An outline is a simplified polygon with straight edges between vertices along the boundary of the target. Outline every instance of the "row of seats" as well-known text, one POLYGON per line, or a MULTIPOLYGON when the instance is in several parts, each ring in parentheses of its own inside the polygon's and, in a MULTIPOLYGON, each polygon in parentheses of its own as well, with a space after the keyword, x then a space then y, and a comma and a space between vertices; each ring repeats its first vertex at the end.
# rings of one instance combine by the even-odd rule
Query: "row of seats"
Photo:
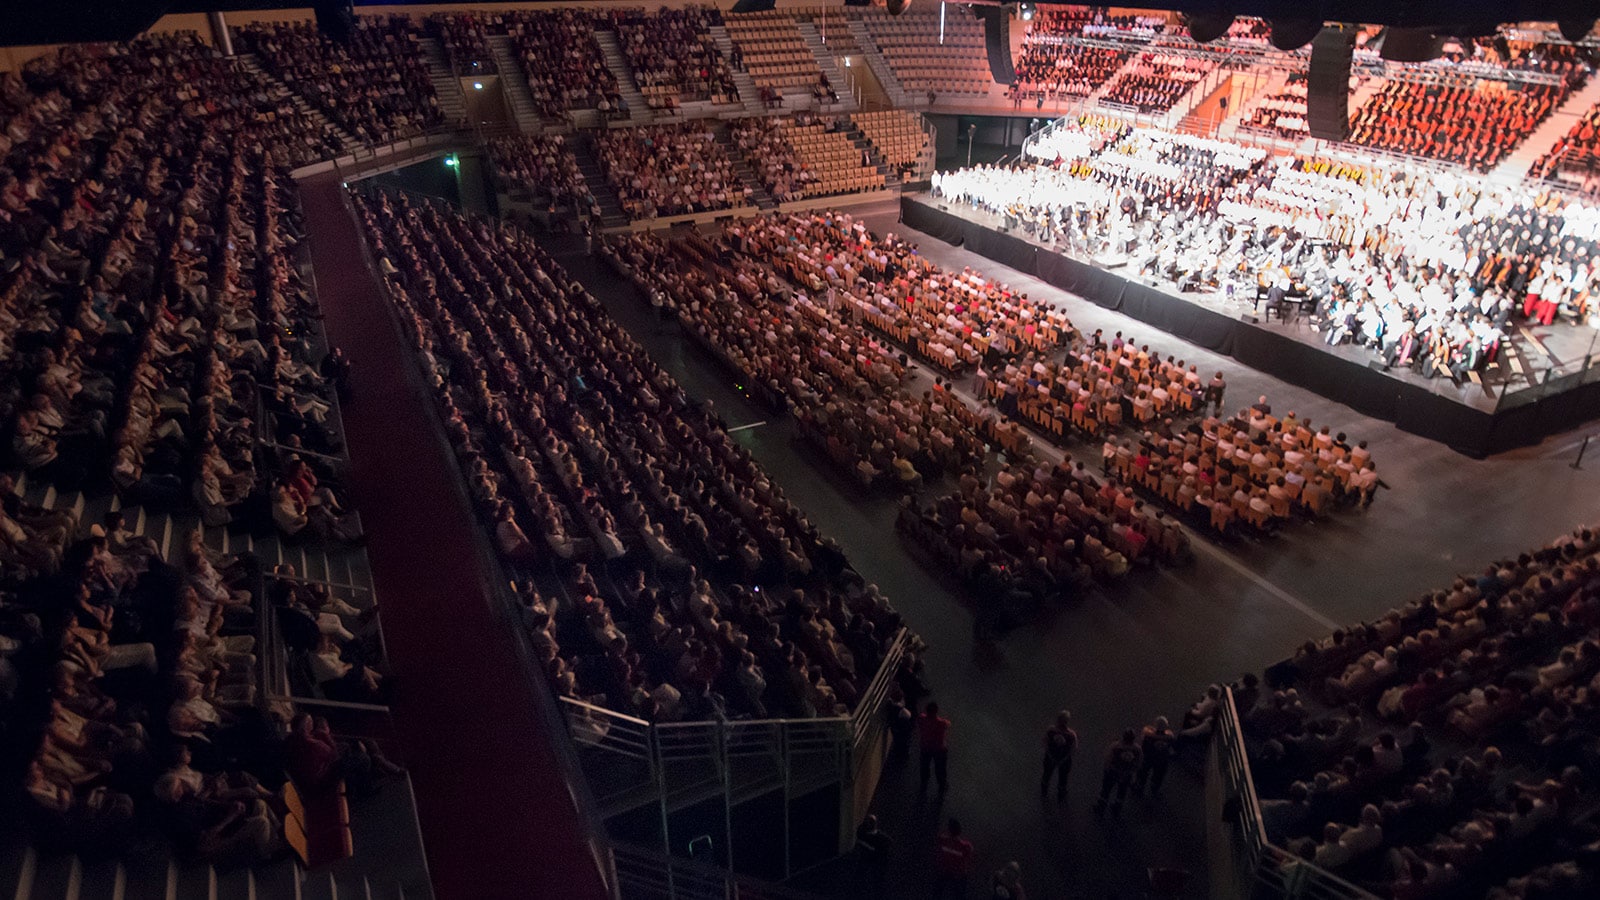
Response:
POLYGON ((248 25, 235 32, 242 48, 257 55, 273 75, 291 86, 353 136, 368 144, 385 144, 413 137, 445 121, 418 39, 407 16, 357 17, 349 41, 335 42, 320 32, 312 21, 248 25))
POLYGON ((853 114, 851 119, 887 163, 902 173, 914 172, 922 165, 929 147, 930 137, 924 129, 921 115, 911 111, 890 109, 853 114))
POLYGON ((793 18, 785 13, 770 11, 735 15, 726 18, 726 28, 736 50, 735 64, 743 66, 758 87, 786 91, 811 88, 822 76, 816 58, 804 41, 793 18))
MULTIPOLYGON (((321 343, 317 308, 301 268, 303 234, 293 180, 285 166, 314 134, 268 118, 273 102, 249 70, 223 60, 191 34, 146 37, 127 45, 72 46, 38 58, 4 81, 6 152, 0 170, 0 248, 17 263, 0 271, 7 450, 0 496, 0 726, 23 760, 24 820, 73 847, 146 846, 164 836, 180 854, 226 864, 255 863, 312 832, 333 835, 348 855, 348 816, 318 816, 302 799, 341 796, 344 747, 308 717, 286 730, 288 707, 270 703, 261 676, 294 686, 294 696, 376 700, 376 659, 339 618, 346 607, 314 589, 276 609, 255 591, 262 564, 218 527, 235 522, 284 542, 331 546, 360 534, 338 481, 340 360, 321 343), (293 659, 261 661, 257 638, 280 613, 313 622, 293 659), (286 670, 297 659, 305 664, 303 681, 286 670), (332 617, 327 632, 314 624, 322 612, 332 617), (81 487, 76 503, 57 502, 81 487)), ((299 572, 284 569, 278 575, 305 585, 299 572)))
POLYGON ((990 73, 982 26, 974 19, 962 16, 941 17, 936 13, 909 12, 897 17, 880 14, 866 14, 862 17, 871 36, 903 88, 915 95, 930 90, 936 94, 966 93, 986 94, 994 83, 990 73))
POLYGON ((437 401, 475 505, 522 591, 522 622, 558 696, 602 705, 651 721, 831 716, 852 711, 902 625, 897 615, 783 495, 705 406, 693 402, 603 308, 527 237, 506 224, 465 218, 441 206, 413 206, 398 194, 356 199, 373 253, 392 263, 388 291, 437 401))
POLYGON ((1561 104, 1571 89, 1567 81, 1557 85, 1518 85, 1495 81, 1481 81, 1471 87, 1454 87, 1391 79, 1351 116, 1350 142, 1452 162, 1483 173, 1493 168, 1561 104))
MULTIPOLYGON (((1303 645, 1292 657, 1232 686, 1269 838, 1292 853, 1379 895, 1406 898, 1485 896, 1495 898, 1584 897, 1596 889, 1593 863, 1600 846, 1590 815, 1600 794, 1594 773, 1600 756, 1600 532, 1582 527, 1539 548, 1492 562, 1386 614, 1303 645)), ((1222 688, 1214 685, 1185 717, 1185 732, 1203 735, 1215 720, 1222 688)))

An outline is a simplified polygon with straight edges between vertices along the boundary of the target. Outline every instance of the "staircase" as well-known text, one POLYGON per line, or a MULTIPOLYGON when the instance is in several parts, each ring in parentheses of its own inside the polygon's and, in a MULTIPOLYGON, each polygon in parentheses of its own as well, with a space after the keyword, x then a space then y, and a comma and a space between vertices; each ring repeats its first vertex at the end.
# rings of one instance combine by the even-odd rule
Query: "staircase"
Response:
POLYGON ((903 186, 903 182, 898 173, 883 157, 872 143, 861 130, 853 126, 846 134, 858 150, 863 150, 867 152, 877 172, 885 177, 885 188, 889 190, 898 190, 903 186))
POLYGON ((872 38, 864 22, 859 17, 850 17, 848 24, 850 33, 862 51, 862 58, 866 63, 889 99, 891 106, 903 108, 913 108, 908 93, 899 82, 892 69, 872 38))
POLYGON ((464 98, 461 92, 460 80, 455 76, 441 46, 435 38, 420 38, 419 43, 429 70, 430 77, 439 99, 440 109, 447 121, 454 123, 465 123, 467 117, 464 98))
POLYGON ((1600 76, 1592 75, 1582 89, 1569 95, 1565 102, 1553 112, 1490 173, 1490 179, 1503 184, 1511 184, 1526 176, 1534 162, 1551 149, 1577 122, 1588 110, 1600 102, 1600 76))
MULTIPOLYGON (((1208 138, 1214 136, 1223 117, 1221 106, 1222 98, 1230 97, 1233 92, 1233 75, 1224 73, 1220 84, 1205 92, 1179 120, 1176 127, 1177 131, 1208 138)), ((1197 89, 1193 94, 1202 94, 1197 89)))
POLYGON ((1241 125, 1251 119, 1264 101, 1281 93, 1288 82, 1288 72, 1277 69, 1269 69, 1264 80, 1258 85, 1248 100, 1233 104, 1229 117, 1218 126, 1216 137, 1223 140, 1231 140, 1235 138, 1241 125))
MULTIPOLYGON (((249 867, 220 868, 205 864, 131 857, 128 862, 41 851, 30 845, 12 845, 0 857, 0 896, 10 900, 119 900, 169 898, 188 900, 404 900, 408 895, 401 883, 390 879, 328 869, 310 873, 291 859, 249 867)), ((413 898, 427 897, 426 888, 413 888, 413 898)))
POLYGON ((288 97, 300 113, 330 130, 338 137, 345 152, 353 152, 362 143, 335 122, 322 111, 308 103, 300 94, 292 91, 264 68, 253 54, 244 53, 234 56, 242 68, 253 73, 275 94, 288 97))
POLYGON ((1106 94, 1112 85, 1116 83, 1129 68, 1136 64, 1139 58, 1139 53, 1134 53, 1110 76, 1099 85, 1086 97, 1084 102, 1085 106, 1095 106, 1106 94))
POLYGON ((601 213, 600 221, 603 228, 625 227, 631 221, 621 206, 619 197, 604 175, 598 161, 599 151, 592 134, 580 132, 573 135, 577 142, 573 146, 574 156, 590 193, 595 197, 601 213))
POLYGON ((510 35, 490 35, 488 40, 492 57, 499 71, 501 85, 509 102, 516 125, 523 134, 537 134, 543 131, 545 123, 539 115, 525 74, 510 35))
POLYGON ((777 208, 777 204, 745 157, 744 153, 732 141, 727 127, 719 125, 714 132, 716 141, 722 146, 733 164, 734 170, 744 184, 751 189, 751 198, 760 211, 769 211, 777 208))
POLYGON ((839 67, 837 59, 824 42, 814 23, 807 21, 797 21, 796 25, 802 37, 817 63, 819 69, 839 95, 840 102, 834 110, 849 112, 854 111, 859 108, 854 97, 850 92, 845 74, 839 67))
POLYGON ((632 71, 622 50, 615 32, 609 29, 595 29, 594 33, 607 64, 617 81, 619 90, 630 112, 630 119, 619 121, 619 125, 638 125, 654 123, 657 119, 656 112, 650 108, 644 96, 639 90, 632 71))
MULTIPOLYGON (((769 113, 759 98, 759 89, 750 74, 742 68, 733 67, 734 82, 741 102, 736 111, 728 110, 723 113, 723 117, 732 117, 727 114, 732 111, 736 115, 761 116, 769 113)), ((709 32, 723 57, 732 65, 734 44, 724 25, 714 25, 709 28, 709 32)))

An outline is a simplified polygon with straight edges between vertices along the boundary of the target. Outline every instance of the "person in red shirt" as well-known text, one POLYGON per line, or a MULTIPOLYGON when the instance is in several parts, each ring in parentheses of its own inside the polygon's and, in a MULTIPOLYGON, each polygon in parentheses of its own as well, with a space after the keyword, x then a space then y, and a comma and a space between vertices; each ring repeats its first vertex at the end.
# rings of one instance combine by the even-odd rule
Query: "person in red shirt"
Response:
POLYGON ((946 832, 937 838, 934 863, 936 874, 935 900, 949 896, 966 898, 968 879, 973 866, 974 850, 972 843, 963 837, 961 823, 955 817, 947 821, 946 832))
POLYGON ((920 754, 921 790, 926 791, 931 771, 937 778, 940 794, 946 793, 948 787, 947 774, 948 734, 951 724, 950 720, 939 715, 939 708, 937 702, 928 702, 924 712, 917 720, 920 754))

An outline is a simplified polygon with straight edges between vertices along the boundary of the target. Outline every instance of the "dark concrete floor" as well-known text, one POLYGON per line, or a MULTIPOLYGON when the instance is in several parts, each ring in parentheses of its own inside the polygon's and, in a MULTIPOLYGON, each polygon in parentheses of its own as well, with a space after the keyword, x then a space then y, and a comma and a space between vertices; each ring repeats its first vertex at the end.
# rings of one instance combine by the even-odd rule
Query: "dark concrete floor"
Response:
MULTIPOLYGON (((1103 749, 1122 729, 1163 713, 1175 718, 1207 685, 1280 660, 1299 642, 1383 611, 1494 557, 1540 544, 1580 522, 1600 521, 1600 457, 1580 472, 1569 467, 1582 431, 1553 438, 1543 445, 1483 461, 1469 459, 1143 326, 924 235, 921 252, 946 266, 968 266, 1066 306, 1079 328, 1119 330, 1228 377, 1230 405, 1267 393, 1274 404, 1368 441, 1388 485, 1370 510, 1291 528, 1275 539, 1217 544, 1196 537, 1197 562, 1187 569, 1136 572, 1106 593, 1096 593, 1007 634, 992 654, 974 652, 968 608, 939 574, 920 565, 894 533, 895 502, 887 497, 866 498, 792 441, 788 423, 779 421, 739 432, 739 437, 821 530, 839 540, 863 575, 879 584, 930 646, 926 662, 936 698, 953 720, 950 795, 940 804, 915 799, 915 773, 888 773, 873 805, 896 841, 890 896, 924 897, 933 836, 944 815, 958 815, 978 849, 980 880, 1008 859, 1020 860, 1031 896, 1104 898, 1109 891, 1138 896, 1145 866, 1179 864, 1196 871, 1191 896, 1204 896, 1203 823, 1196 767, 1177 768, 1161 801, 1129 807, 1119 823, 1098 822, 1089 811, 1103 749), (1070 707, 1082 742, 1068 805, 1041 804, 1036 796, 1041 734, 1056 709, 1070 707)), ((732 378, 670 331, 654 334, 645 310, 625 284, 580 254, 559 257, 692 394, 712 401, 731 426, 767 418, 735 391, 732 378)), ((896 230, 897 207, 881 205, 860 210, 875 231, 896 230)), ((1080 447, 1073 452, 1097 457, 1098 448, 1080 447)))

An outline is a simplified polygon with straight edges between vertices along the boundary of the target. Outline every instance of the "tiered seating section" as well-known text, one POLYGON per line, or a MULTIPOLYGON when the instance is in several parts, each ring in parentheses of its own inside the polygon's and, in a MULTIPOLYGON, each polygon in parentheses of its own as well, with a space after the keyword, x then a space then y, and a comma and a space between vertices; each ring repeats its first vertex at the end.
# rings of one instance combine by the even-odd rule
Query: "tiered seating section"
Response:
MULTIPOLYGON (((146 38, 124 46, 68 46, 4 80, 5 154, 0 170, 0 247, 9 264, 0 275, 0 359, 6 387, 0 405, 6 444, 0 498, 0 724, 6 737, 6 780, 23 788, 15 815, 59 848, 155 847, 169 842, 180 857, 249 865, 276 855, 312 827, 349 853, 349 819, 296 816, 291 798, 340 798, 343 755, 354 752, 306 717, 288 736, 270 715, 266 691, 289 676, 259 642, 277 616, 258 591, 261 558, 228 548, 227 522, 249 526, 265 543, 298 542, 297 558, 361 537, 337 481, 339 359, 324 355, 315 303, 298 265, 300 229, 294 183, 285 166, 319 138, 314 123, 285 114, 255 78, 186 34, 146 38)), ((379 657, 356 639, 357 617, 320 595, 305 609, 329 618, 310 648, 306 695, 380 701, 379 657)))
POLYGON ((597 203, 577 163, 566 136, 557 134, 548 137, 508 136, 493 139, 488 146, 497 189, 512 195, 526 194, 533 206, 558 211, 571 211, 597 215, 597 203))
POLYGON ((1115 74, 1133 56, 1132 51, 1067 44, 1068 39, 1083 35, 1085 27, 1094 23, 1099 10, 1087 7, 1047 7, 1038 10, 1024 37, 1021 53, 1015 61, 1017 80, 1011 92, 1014 103, 1020 106, 1025 99, 1036 98, 1052 102, 1089 96, 1115 74))
POLYGON ((664 8, 649 13, 638 10, 614 10, 609 18, 638 87, 652 109, 669 110, 678 108, 683 102, 710 102, 717 105, 735 104, 740 100, 729 61, 724 58, 709 28, 723 24, 721 13, 716 8, 692 6, 664 8))
POLYGON ((791 407, 805 437, 863 486, 912 491, 948 477, 957 482, 957 492, 928 507, 908 505, 899 525, 908 538, 969 582, 986 613, 1018 603, 1040 602, 1074 592, 1092 578, 1115 579, 1136 563, 1175 563, 1187 558, 1187 541, 1173 520, 1117 484, 1105 483, 1069 458, 1054 470, 1031 453, 1027 436, 990 406, 975 411, 939 383, 919 396, 904 390, 896 346, 946 373, 969 371, 987 356, 986 370, 1032 373, 1077 337, 1062 313, 970 271, 952 274, 928 263, 901 241, 876 236, 842 213, 773 216, 733 225, 714 241, 698 236, 669 241, 647 235, 610 238, 606 253, 648 295, 659 295, 688 331, 723 359, 760 398, 791 407), (985 489, 978 469, 984 441, 1003 447, 1011 463, 985 489))
POLYGON ((1282 88, 1258 101, 1255 109, 1246 122, 1242 123, 1243 127, 1253 128, 1271 131, 1286 137, 1305 136, 1308 132, 1307 114, 1308 88, 1307 75, 1301 71, 1291 74, 1282 88))
POLYGON ((387 144, 417 135, 444 121, 429 71, 409 19, 402 16, 374 17, 358 17, 350 41, 338 44, 321 35, 313 22, 254 24, 236 30, 240 47, 258 56, 270 72, 296 90, 350 134, 368 144, 387 144))
POLYGON ((598 108, 603 100, 615 110, 622 101, 616 75, 610 69, 595 36, 595 19, 589 14, 572 8, 549 12, 520 10, 503 14, 505 32, 509 35, 526 78, 538 114, 542 119, 560 120, 571 110, 598 108))
POLYGON ((851 119, 883 159, 903 176, 915 173, 922 164, 929 148, 929 135, 923 128, 922 116, 914 112, 903 110, 881 110, 853 114, 851 119))
POLYGON ((1589 109, 1558 142, 1531 167, 1529 175, 1535 178, 1546 178, 1559 173, 1580 181, 1585 195, 1600 196, 1595 176, 1600 173, 1600 104, 1589 109))
POLYGON ((1123 68, 1101 97, 1101 103, 1125 106, 1144 113, 1165 112, 1192 90, 1216 65, 1211 61, 1169 52, 1143 53, 1138 59, 1123 68))
POLYGON ((464 219, 440 208, 412 208, 402 197, 357 198, 373 253, 390 262, 389 292, 428 377, 477 508, 524 592, 526 626, 557 693, 660 722, 697 719, 832 716, 852 710, 900 626, 899 618, 870 585, 861 581, 705 409, 690 401, 666 373, 530 240, 507 227, 464 219))
POLYGON ((929 91, 937 95, 986 94, 994 83, 989 70, 982 24, 968 15, 950 15, 945 18, 943 42, 940 38, 940 18, 937 11, 925 12, 914 9, 898 17, 881 13, 864 13, 862 17, 869 33, 902 87, 916 98, 929 91))
POLYGON ((611 130, 596 136, 600 167, 611 187, 616 191, 624 211, 633 219, 649 219, 746 206, 750 188, 744 185, 722 145, 718 143, 709 123, 692 122, 611 130))
POLYGON ((1561 104, 1569 90, 1568 85, 1519 85, 1495 81, 1481 81, 1469 88, 1390 80, 1352 116, 1349 139, 1352 143, 1460 164, 1478 172, 1489 172, 1561 104))
POLYGON ((498 72, 489 44, 490 24, 499 25, 499 17, 475 12, 460 13, 432 13, 423 21, 424 33, 438 40, 455 71, 463 75, 490 75, 498 72))
POLYGON ((805 121, 795 118, 753 118, 740 120, 730 126, 730 137, 755 171, 768 193, 778 202, 789 202, 813 197, 883 189, 886 179, 841 128, 818 121, 805 121))
MULTIPOLYGON (((1586 820, 1600 798, 1594 778, 1600 663, 1600 532, 1585 527, 1521 555, 1500 559, 1389 614, 1300 647, 1291 659, 1233 686, 1269 837, 1292 853, 1382 896, 1579 897, 1593 892, 1593 829, 1586 820)), ((1203 733, 1217 701, 1203 698, 1186 718, 1191 732, 1203 733)))
POLYGON ((757 87, 781 93, 809 92, 821 82, 823 76, 815 57, 805 42, 792 16, 786 13, 768 11, 730 15, 726 21, 726 28, 738 54, 736 62, 748 72, 757 87))

